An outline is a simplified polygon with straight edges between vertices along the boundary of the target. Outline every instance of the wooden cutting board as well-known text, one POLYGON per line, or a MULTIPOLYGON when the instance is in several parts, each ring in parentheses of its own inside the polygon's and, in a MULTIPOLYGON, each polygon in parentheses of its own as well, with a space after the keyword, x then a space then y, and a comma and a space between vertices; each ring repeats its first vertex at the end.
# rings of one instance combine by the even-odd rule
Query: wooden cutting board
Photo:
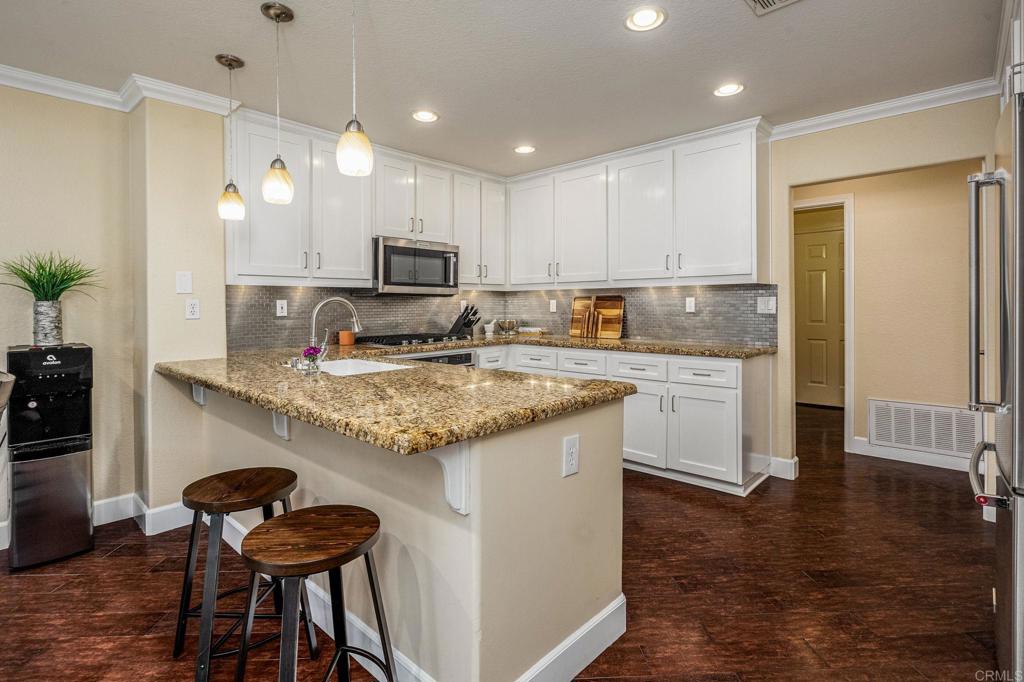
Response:
POLYGON ((591 296, 574 297, 573 302, 570 335, 574 337, 619 339, 622 335, 624 304, 624 297, 620 295, 599 295, 591 296))

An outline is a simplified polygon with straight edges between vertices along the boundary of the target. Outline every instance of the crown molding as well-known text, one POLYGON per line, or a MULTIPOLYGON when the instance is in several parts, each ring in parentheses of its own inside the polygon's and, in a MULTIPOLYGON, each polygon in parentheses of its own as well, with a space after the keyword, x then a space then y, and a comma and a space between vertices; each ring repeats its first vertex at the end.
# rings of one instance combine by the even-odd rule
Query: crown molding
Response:
POLYGON ((0 64, 0 85, 6 86, 97 106, 124 111, 119 93, 88 85, 83 84, 0 64))
POLYGON ((982 79, 976 81, 960 84, 833 113, 775 126, 771 135, 771 142, 845 126, 971 100, 1000 94, 1001 86, 998 80, 990 79, 982 79))
POLYGON ((229 99, 223 97, 133 73, 125 82, 118 93, 122 104, 122 110, 127 111, 134 109, 143 98, 155 99, 217 114, 225 117, 232 108, 237 108, 241 102, 232 101, 233 107, 229 108, 229 99))

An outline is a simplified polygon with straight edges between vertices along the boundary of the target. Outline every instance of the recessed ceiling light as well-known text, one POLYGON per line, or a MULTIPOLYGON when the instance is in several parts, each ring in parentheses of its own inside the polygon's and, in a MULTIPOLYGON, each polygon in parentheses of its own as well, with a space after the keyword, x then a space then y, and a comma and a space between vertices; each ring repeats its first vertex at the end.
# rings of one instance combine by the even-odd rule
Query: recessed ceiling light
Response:
POLYGON ((714 91, 714 94, 719 97, 727 97, 735 95, 744 90, 744 85, 737 83, 728 83, 722 85, 714 91))
POLYGON ((651 6, 646 6, 635 9, 626 19, 626 25, 630 30, 642 32, 651 30, 661 26, 664 22, 667 16, 665 11, 659 7, 651 6))
POLYGON ((423 123, 431 123, 438 120, 439 116, 436 112, 429 110, 417 110, 412 113, 412 117, 417 121, 423 123))
POLYGON ((535 146, 527 145, 522 145, 515 147, 513 151, 518 154, 530 154, 536 151, 535 146))

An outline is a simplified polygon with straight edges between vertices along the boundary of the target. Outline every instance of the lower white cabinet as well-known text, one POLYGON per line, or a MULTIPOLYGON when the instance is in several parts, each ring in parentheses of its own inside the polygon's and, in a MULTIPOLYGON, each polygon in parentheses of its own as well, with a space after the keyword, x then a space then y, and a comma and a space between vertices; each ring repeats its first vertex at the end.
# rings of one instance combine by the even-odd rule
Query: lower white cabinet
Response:
POLYGON ((503 347, 487 348, 477 350, 476 353, 475 365, 480 368, 491 369, 504 369, 506 366, 506 349, 503 347))
POLYGON ((668 420, 668 449, 670 453, 665 465, 671 469, 736 484, 742 483, 739 442, 741 435, 741 426, 738 420, 737 390, 731 389, 681 384, 670 384, 668 389, 670 412, 668 420))
POLYGON ((624 399, 623 456, 625 460, 664 469, 667 463, 668 385, 664 383, 630 380, 637 387, 637 393, 624 399))

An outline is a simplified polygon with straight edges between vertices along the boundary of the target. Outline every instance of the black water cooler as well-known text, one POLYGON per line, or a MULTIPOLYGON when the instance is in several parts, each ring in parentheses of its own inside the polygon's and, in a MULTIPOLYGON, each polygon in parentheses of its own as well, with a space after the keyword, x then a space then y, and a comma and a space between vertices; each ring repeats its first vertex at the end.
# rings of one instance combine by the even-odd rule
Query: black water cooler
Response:
POLYGON ((19 569, 72 555, 93 548, 92 497, 92 427, 91 394, 93 379, 92 349, 83 343, 48 347, 18 346, 8 348, 8 372, 16 377, 8 408, 8 448, 10 460, 11 504, 9 561, 11 569, 19 569))

